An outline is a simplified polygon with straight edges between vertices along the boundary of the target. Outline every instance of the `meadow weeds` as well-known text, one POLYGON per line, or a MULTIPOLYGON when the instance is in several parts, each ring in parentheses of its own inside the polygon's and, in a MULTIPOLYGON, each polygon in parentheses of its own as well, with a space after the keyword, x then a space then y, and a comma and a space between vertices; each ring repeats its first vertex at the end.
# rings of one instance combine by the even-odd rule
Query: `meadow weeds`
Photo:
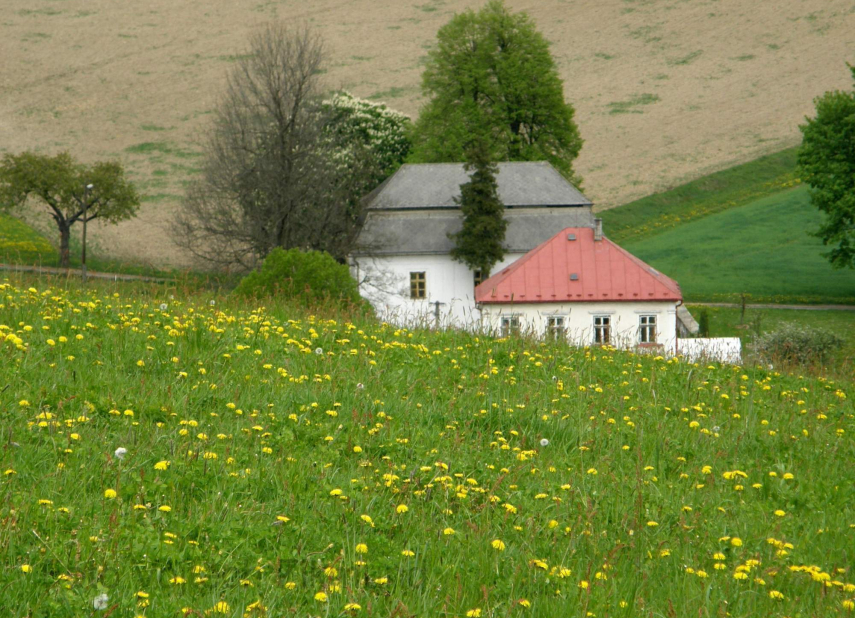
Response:
POLYGON ((831 616, 854 609, 855 508, 850 463, 855 459, 855 417, 849 395, 836 383, 733 366, 701 365, 601 348, 577 349, 519 339, 494 339, 456 332, 409 331, 386 324, 313 316, 273 304, 267 309, 220 297, 50 288, 0 282, 0 522, 0 607, 4 616, 375 616, 593 616, 831 616))

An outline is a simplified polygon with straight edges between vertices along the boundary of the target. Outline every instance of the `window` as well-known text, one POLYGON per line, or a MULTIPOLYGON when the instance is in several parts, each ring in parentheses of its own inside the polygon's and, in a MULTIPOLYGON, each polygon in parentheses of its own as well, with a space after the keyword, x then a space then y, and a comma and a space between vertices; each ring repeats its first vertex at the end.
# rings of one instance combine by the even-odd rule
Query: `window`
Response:
POLYGON ((410 272, 410 299, 422 299, 426 298, 426 279, 425 272, 410 272))
POLYGON ((547 316, 546 337, 549 340, 560 340, 564 339, 565 319, 563 316, 547 316))
POLYGON ((520 330, 520 321, 519 316, 505 316, 501 318, 501 336, 504 337, 519 334, 520 330))
POLYGON ((473 278, 474 286, 477 286, 476 287, 485 280, 482 270, 475 270, 473 273, 473 278))
POLYGON ((594 316, 594 344, 609 344, 610 340, 610 316, 594 316))
POLYGON ((639 321, 639 343, 643 344, 650 343, 656 343, 656 316, 650 315, 641 315, 639 321))

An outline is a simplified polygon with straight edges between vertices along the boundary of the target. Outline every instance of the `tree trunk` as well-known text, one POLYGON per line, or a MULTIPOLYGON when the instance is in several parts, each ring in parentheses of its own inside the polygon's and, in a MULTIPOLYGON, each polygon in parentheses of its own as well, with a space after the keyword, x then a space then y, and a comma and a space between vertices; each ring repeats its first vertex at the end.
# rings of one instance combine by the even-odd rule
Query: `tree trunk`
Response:
POLYGON ((70 250, 69 246, 70 240, 70 226, 59 224, 60 234, 60 259, 59 268, 68 268, 70 260, 70 250))

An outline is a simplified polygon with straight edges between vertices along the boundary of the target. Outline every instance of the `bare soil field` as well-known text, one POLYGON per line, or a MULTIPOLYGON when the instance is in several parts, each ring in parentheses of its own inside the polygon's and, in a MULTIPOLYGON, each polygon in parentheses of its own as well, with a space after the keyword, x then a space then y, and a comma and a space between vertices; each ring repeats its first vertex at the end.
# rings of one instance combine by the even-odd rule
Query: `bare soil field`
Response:
MULTIPOLYGON (((308 3, 291 0, 3 0, 0 16, 0 152, 68 150, 85 161, 118 158, 146 196, 138 219, 108 228, 96 226, 95 239, 101 252, 160 265, 187 264, 164 232, 186 184, 199 166, 199 138, 207 128, 227 71, 246 49, 248 33, 272 19, 311 23, 324 36, 328 51, 327 85, 380 101, 415 117, 420 109, 420 75, 437 31, 455 13, 482 3, 468 0, 314 0, 308 3)), ((507 0, 511 9, 527 11, 550 42, 585 142, 577 165, 587 194, 603 209, 798 142, 798 125, 812 109, 812 98, 832 88, 851 88, 851 75, 844 62, 855 62, 855 4, 849 0, 507 0)))

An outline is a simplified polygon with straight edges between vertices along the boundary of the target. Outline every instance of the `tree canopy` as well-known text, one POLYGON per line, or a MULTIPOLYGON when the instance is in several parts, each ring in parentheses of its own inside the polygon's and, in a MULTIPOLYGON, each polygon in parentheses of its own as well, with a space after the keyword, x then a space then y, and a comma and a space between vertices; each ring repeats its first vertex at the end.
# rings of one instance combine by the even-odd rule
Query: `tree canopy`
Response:
MULTIPOLYGON (((811 202, 826 215, 816 235, 825 243, 834 247, 826 255, 835 268, 855 267, 855 92, 831 91, 815 99, 816 115, 800 127, 804 139, 798 153, 798 164, 801 177, 810 187, 811 202)), ((850 65, 850 69, 855 79, 855 66, 850 65)))
POLYGON ((100 162, 88 165, 78 163, 66 152, 53 156, 25 152, 17 155, 7 154, 0 165, 0 208, 20 207, 27 203, 29 198, 33 198, 47 207, 60 232, 60 267, 69 267, 70 228, 76 223, 84 219, 88 221, 100 219, 114 224, 130 218, 136 214, 140 201, 137 191, 125 177, 123 167, 117 162, 100 162))
POLYGON ((477 12, 470 10, 457 15, 438 31, 436 48, 429 53, 428 63, 423 75, 422 91, 428 100, 415 124, 413 162, 443 162, 464 161, 466 145, 476 135, 487 143, 491 159, 510 161, 547 160, 572 182, 581 182, 571 167, 581 148, 582 140, 574 120, 574 108, 564 100, 563 86, 547 42, 525 13, 511 14, 500 0, 493 0, 477 12))
POLYGON ((336 151, 336 160, 351 169, 355 166, 355 156, 369 156, 372 161, 371 169, 373 173, 364 179, 369 191, 397 170, 405 160, 411 149, 409 134, 411 123, 409 117, 382 104, 355 97, 347 91, 341 91, 334 94, 321 103, 325 119, 324 130, 331 140, 336 151))
POLYGON ((254 33, 247 54, 234 66, 205 143, 202 177, 188 188, 183 207, 176 217, 173 236, 178 243, 209 264, 249 269, 276 247, 326 251, 340 260, 346 256, 355 242, 362 220, 361 200, 402 158, 408 147, 404 116, 343 94, 324 101, 323 69, 324 49, 320 37, 306 27, 291 27, 275 22, 254 33))
POLYGON ((487 144, 482 140, 476 140, 466 148, 467 161, 465 167, 471 174, 469 182, 461 185, 461 197, 457 199, 463 215, 463 223, 460 231, 449 236, 456 243, 450 254, 455 260, 465 263, 474 271, 480 270, 482 278, 486 278, 494 265, 504 257, 505 251, 503 245, 508 222, 504 219, 504 207, 499 198, 496 176, 498 169, 495 163, 491 162, 487 144))

